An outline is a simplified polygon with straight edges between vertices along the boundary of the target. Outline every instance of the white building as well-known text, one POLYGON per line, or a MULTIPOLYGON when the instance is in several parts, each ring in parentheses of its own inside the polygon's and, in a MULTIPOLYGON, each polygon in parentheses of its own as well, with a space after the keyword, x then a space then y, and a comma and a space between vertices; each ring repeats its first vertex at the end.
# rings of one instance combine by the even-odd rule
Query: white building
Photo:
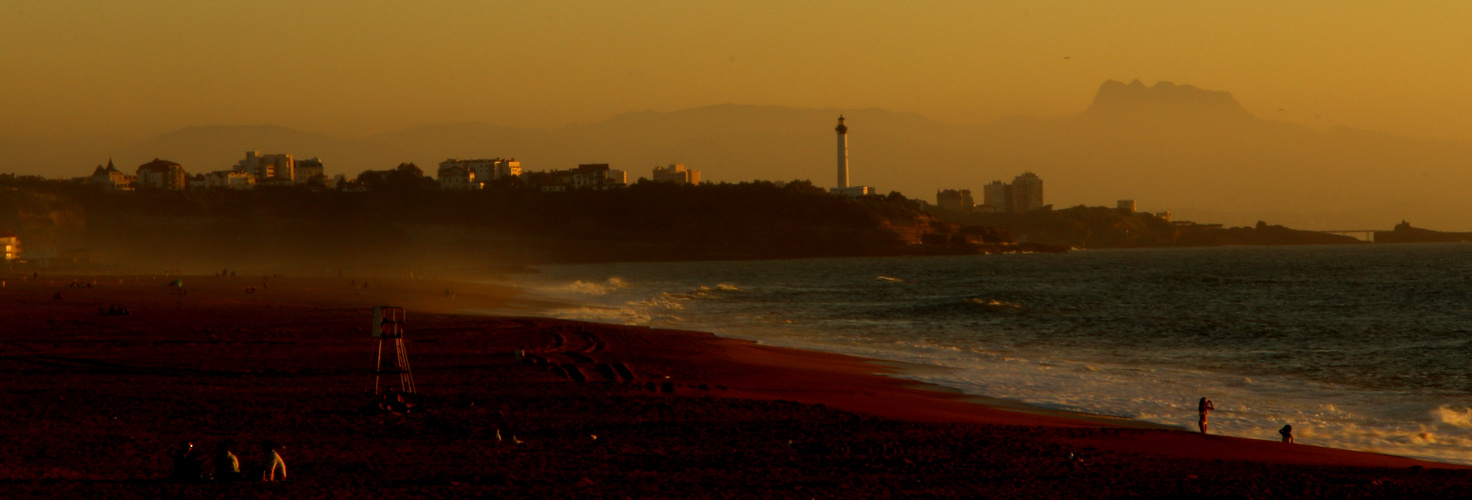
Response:
POLYGON ((1043 184, 1040 178, 1031 172, 1025 172, 1015 178, 1011 184, 995 181, 987 185, 983 189, 985 211, 989 211, 1016 213, 1024 213, 1043 208, 1043 184))
POLYGON ((110 158, 106 168, 99 165, 91 177, 88 181, 92 184, 106 189, 117 190, 133 190, 136 177, 127 175, 119 170, 114 166, 113 162, 110 158))
POLYGON ((152 161, 139 166, 136 176, 136 187, 152 189, 185 190, 187 185, 186 180, 187 174, 180 164, 156 158, 152 161))
POLYGON ((0 236, 0 251, 3 251, 3 261, 11 261, 19 259, 21 254, 19 237, 14 236, 0 236))
POLYGON ((325 180, 325 171, 322 162, 316 157, 296 161, 294 167, 294 181, 300 184, 308 182, 320 176, 325 180))
POLYGON ((442 163, 437 172, 437 178, 442 189, 451 190, 474 190, 482 188, 482 184, 477 181, 477 176, 475 171, 462 166, 451 164, 447 165, 442 163))
POLYGON ((580 164, 577 169, 571 173, 571 186, 575 189, 607 189, 623 187, 627 184, 627 176, 624 171, 610 168, 608 164, 580 164))
POLYGON ((961 190, 948 189, 937 191, 937 206, 952 210, 963 211, 972 209, 975 205, 970 190, 963 189, 961 190))
POLYGON ((999 181, 994 181, 983 187, 983 206, 988 207, 988 211, 1004 212, 1008 211, 1009 201, 1009 187, 1006 183, 999 181))
POLYGON ((1013 179, 1011 192, 1013 212, 1024 213, 1044 207, 1043 196, 1043 183, 1039 177, 1030 172, 1026 172, 1013 179))
POLYGON ((255 175, 251 173, 236 171, 216 171, 205 174, 205 187, 210 188, 232 189, 237 190, 246 190, 254 188, 256 181, 255 175))
POLYGON ((653 180, 656 182, 666 182, 690 184, 700 184, 700 172, 692 169, 688 169, 682 164, 672 164, 667 167, 654 167, 653 172, 653 180))
POLYGON ((250 173, 254 175, 258 181, 263 182, 268 180, 289 181, 296 181, 295 163, 291 154, 272 154, 262 155, 257 151, 248 151, 245 158, 234 167, 234 171, 250 173))
POLYGON ((514 159, 495 158, 491 159, 463 159, 451 158, 440 163, 441 172, 450 167, 459 167, 474 173, 475 181, 483 185, 501 179, 522 175, 522 168, 519 162, 514 159))

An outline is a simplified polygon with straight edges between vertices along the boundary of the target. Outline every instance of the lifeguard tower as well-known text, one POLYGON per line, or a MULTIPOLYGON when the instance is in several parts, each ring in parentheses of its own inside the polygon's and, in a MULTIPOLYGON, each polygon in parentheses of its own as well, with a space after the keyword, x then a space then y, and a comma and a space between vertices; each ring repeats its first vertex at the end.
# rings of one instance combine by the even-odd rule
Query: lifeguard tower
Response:
POLYGON ((373 311, 372 336, 378 339, 378 344, 373 393, 377 395, 391 388, 391 383, 381 384, 383 376, 398 375, 398 391, 407 394, 415 394, 416 390, 405 347, 403 336, 404 332, 403 328, 405 313, 403 307, 385 306, 374 306, 373 311), (384 352, 385 343, 391 343, 393 352, 390 359, 385 359, 384 352))

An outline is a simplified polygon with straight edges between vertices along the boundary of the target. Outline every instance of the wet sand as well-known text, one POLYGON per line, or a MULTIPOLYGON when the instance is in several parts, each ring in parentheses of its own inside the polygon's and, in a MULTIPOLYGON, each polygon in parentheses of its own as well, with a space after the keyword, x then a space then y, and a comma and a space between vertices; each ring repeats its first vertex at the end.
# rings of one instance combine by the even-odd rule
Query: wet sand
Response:
POLYGON ((922 496, 1111 498, 1124 496, 1385 497, 1455 498, 1472 496, 1472 471, 1464 467, 1351 451, 1200 434, 1124 420, 1058 413, 950 393, 879 375, 889 366, 846 356, 769 347, 707 334, 543 319, 462 315, 456 310, 531 307, 508 288, 443 281, 340 278, 183 277, 185 294, 168 286, 171 277, 79 277, 75 288, 72 277, 6 278, 0 297, 0 431, 6 444, 0 458, 0 496, 143 497, 287 496, 297 498, 502 496, 509 497, 734 497, 773 498, 922 496), (359 411, 372 403, 375 340, 366 332, 375 303, 407 308, 407 348, 423 404, 407 414, 359 411), (242 443, 237 452, 247 469, 262 460, 256 442, 282 442, 290 480, 284 483, 188 484, 167 481, 170 451, 185 438, 207 451, 226 438, 242 443), (109 306, 126 306, 129 315, 99 314, 109 306), (525 346, 528 359, 516 361, 516 348, 525 346))

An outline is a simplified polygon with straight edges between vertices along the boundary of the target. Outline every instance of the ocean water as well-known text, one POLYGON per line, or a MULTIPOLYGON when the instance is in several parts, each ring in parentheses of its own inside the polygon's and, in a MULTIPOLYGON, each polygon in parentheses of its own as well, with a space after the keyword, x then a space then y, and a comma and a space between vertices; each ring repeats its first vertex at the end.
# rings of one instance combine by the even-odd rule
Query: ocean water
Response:
POLYGON ((1214 399, 1211 432, 1274 441, 1282 424, 1292 424, 1298 442, 1472 465, 1472 245, 1442 244, 1077 251, 1064 254, 1041 254, 542 266, 512 283, 533 296, 574 305, 542 311, 545 316, 705 331, 777 345, 827 351, 909 363, 919 368, 897 375, 974 394, 1011 399, 1043 407, 1129 418, 1195 429, 1197 398, 1214 399))

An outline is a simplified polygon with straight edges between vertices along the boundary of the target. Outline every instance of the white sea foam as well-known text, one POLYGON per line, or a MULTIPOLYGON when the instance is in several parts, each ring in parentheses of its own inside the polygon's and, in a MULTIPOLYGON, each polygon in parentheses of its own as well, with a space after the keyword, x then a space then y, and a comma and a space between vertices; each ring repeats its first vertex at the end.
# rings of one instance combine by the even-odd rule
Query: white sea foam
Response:
POLYGON ((613 277, 601 282, 588 282, 580 280, 575 280, 569 283, 547 287, 542 291, 555 294, 600 295, 604 295, 617 290, 628 288, 628 283, 617 277, 613 277))
POLYGON ((1023 306, 1020 304, 992 299, 971 298, 968 301, 972 303, 993 308, 1006 309, 1019 309, 1023 306))
MULTIPOLYGON (((911 302, 889 302, 896 294, 913 294, 962 274, 948 270, 922 276, 925 286, 893 286, 914 269, 845 273, 852 261, 771 264, 781 270, 768 275, 753 270, 770 264, 689 265, 690 269, 665 266, 611 265, 608 269, 628 279, 598 277, 598 267, 549 272, 522 284, 534 293, 588 305, 558 310, 547 314, 572 319, 704 330, 773 344, 904 362, 946 370, 926 369, 898 376, 970 393, 1005 398, 1050 408, 1138 419, 1195 430, 1197 398, 1204 396, 1214 399, 1218 410, 1212 416, 1211 433, 1258 439, 1277 440, 1280 426, 1292 424, 1297 442, 1438 460, 1472 465, 1472 410, 1461 397, 1349 387, 1271 373, 1229 373, 1179 363, 1115 363, 1116 358, 1055 346, 1045 335, 1027 337, 1032 344, 987 329, 1050 327, 1047 317, 1080 314, 1073 301, 1039 298, 1033 290, 1047 283, 1011 281, 1011 288, 991 288, 1010 274, 980 270, 985 282, 968 282, 923 298, 904 295, 911 302), (897 304, 950 305, 933 317, 930 310, 895 307, 897 304), (920 310, 928 314, 919 317, 897 316, 920 310), (795 275, 811 270, 823 277, 795 275), (970 307, 956 307, 958 295, 970 307)), ((1204 348, 1172 346, 1177 359, 1211 360, 1224 354, 1204 348)), ((1278 348, 1253 343, 1226 354, 1271 360, 1278 348)), ((1107 345, 1113 338, 1105 330, 1088 333, 1099 338, 1078 341, 1107 345)), ((1019 256, 1007 257, 1020 265, 1031 261, 1019 256)))
POLYGON ((1431 411, 1431 415, 1434 422, 1441 425, 1462 429, 1472 429, 1472 408, 1465 407, 1457 408, 1453 408, 1446 405, 1441 405, 1431 411))

